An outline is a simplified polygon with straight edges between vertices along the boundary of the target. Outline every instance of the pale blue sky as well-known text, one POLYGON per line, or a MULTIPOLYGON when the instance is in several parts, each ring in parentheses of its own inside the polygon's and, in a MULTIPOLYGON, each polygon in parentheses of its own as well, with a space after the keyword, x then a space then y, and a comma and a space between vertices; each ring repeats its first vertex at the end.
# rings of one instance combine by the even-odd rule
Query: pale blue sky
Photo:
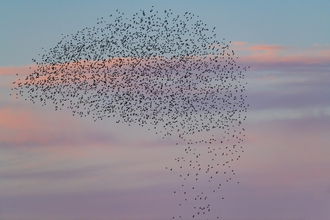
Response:
POLYGON ((71 34, 87 26, 94 26, 97 17, 107 17, 117 9, 127 14, 131 14, 140 9, 149 8, 153 5, 160 10, 166 8, 171 8, 175 13, 179 14, 189 11, 199 15, 201 19, 211 27, 216 27, 218 37, 233 41, 243 41, 251 43, 285 45, 304 47, 318 44, 322 45, 330 43, 330 30, 329 26, 330 18, 330 2, 325 0, 313 1, 299 0, 255 1, 193 1, 152 1, 148 0, 134 1, 123 0, 119 1, 61 1, 34 0, 30 1, 19 0, 15 1, 4 0, 0 1, 0 66, 27 65, 31 63, 31 58, 42 52, 42 46, 46 49, 54 46, 61 37, 61 33, 71 34))

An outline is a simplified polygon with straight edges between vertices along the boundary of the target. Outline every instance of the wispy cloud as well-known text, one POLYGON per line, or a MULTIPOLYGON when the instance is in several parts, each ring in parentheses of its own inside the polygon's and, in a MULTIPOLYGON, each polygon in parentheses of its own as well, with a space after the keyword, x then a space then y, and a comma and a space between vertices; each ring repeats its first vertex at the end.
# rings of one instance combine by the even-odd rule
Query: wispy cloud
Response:
POLYGON ((328 68, 330 67, 330 45, 317 45, 309 47, 301 48, 289 46, 277 45, 257 44, 253 44, 246 42, 233 42, 234 49, 239 55, 239 61, 244 64, 251 66, 252 70, 287 69, 306 69, 306 67, 321 69, 328 68))
MULTIPOLYGON (((247 42, 232 42, 233 48, 238 55, 240 62, 249 65, 255 69, 278 68, 303 67, 309 66, 313 67, 323 65, 329 68, 330 62, 330 45, 316 45, 308 47, 297 47, 280 45, 258 44, 254 44, 247 42)), ((92 63, 92 66, 101 68, 104 64, 109 67, 132 68, 132 64, 136 64, 137 66, 146 64, 153 65, 150 61, 163 59, 158 64, 164 63, 170 61, 165 57, 155 57, 145 60, 146 59, 132 58, 114 58, 104 61, 82 61, 63 64, 67 68, 79 68, 79 65, 90 66, 92 63)), ((32 65, 17 67, 0 67, 0 75, 10 75, 18 73, 21 74, 27 74, 31 73, 35 70, 37 70, 37 65, 31 64, 32 65)), ((43 65, 45 69, 58 66, 56 65, 43 65)), ((190 59, 200 59, 200 57, 190 57, 190 59)))
POLYGON ((316 45, 302 48, 290 46, 259 44, 253 44, 246 42, 233 42, 234 48, 238 55, 238 63, 242 65, 250 65, 251 69, 246 74, 249 84, 246 92, 250 106, 250 112, 254 119, 268 117, 275 115, 279 118, 284 117, 288 118, 297 117, 310 117, 305 112, 316 112, 314 111, 326 112, 330 102, 329 96, 327 95, 330 91, 329 89, 330 77, 329 73, 330 69, 330 45, 316 45))
POLYGON ((89 129, 84 129, 84 122, 80 121, 77 117, 73 117, 68 111, 58 112, 58 113, 53 110, 46 107, 42 108, 43 109, 36 108, 26 103, 22 105, 10 105, 8 104, 0 108, 0 139, 1 147, 37 146, 72 145, 91 143, 107 143, 112 144, 116 143, 116 138, 108 132, 93 130, 93 124, 89 124, 89 129))
POLYGON ((19 74, 20 75, 27 75, 33 72, 33 70, 36 70, 37 68, 37 66, 33 64, 26 66, 14 66, 4 67, 0 67, 0 76, 11 75, 19 74))

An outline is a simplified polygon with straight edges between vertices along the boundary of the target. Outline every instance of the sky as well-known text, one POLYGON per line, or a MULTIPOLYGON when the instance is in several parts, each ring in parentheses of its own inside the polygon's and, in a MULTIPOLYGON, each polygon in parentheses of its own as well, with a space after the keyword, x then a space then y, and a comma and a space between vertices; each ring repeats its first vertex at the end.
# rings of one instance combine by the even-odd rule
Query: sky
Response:
POLYGON ((10 96, 13 81, 30 73, 29 67, 34 67, 32 59, 43 53, 44 49, 53 48, 64 35, 75 33, 86 27, 93 27, 99 17, 107 17, 118 9, 128 15, 153 7, 159 11, 171 9, 175 14, 183 14, 187 11, 199 15, 200 19, 210 27, 216 27, 217 38, 231 41, 231 47, 239 57, 237 61, 241 66, 251 66, 245 74, 247 102, 249 106, 244 125, 246 131, 243 144, 244 152, 239 160, 234 163, 235 173, 234 182, 228 183, 210 199, 213 209, 208 218, 214 220, 216 215, 222 220, 327 220, 330 216, 330 139, 329 135, 330 119, 330 56, 329 1, 280 0, 274 1, 137 1, 130 0, 114 1, 48 1, 44 0, 18 1, 0 0, 0 219, 13 220, 52 219, 85 220, 89 219, 112 220, 165 220, 180 215, 186 215, 189 210, 177 206, 183 197, 172 193, 182 185, 177 171, 169 172, 165 167, 175 167, 175 158, 184 153, 185 144, 175 145, 172 139, 161 139, 152 132, 135 125, 116 124, 114 118, 95 122, 91 119, 72 116, 70 110, 54 111, 54 106, 44 106, 10 96))

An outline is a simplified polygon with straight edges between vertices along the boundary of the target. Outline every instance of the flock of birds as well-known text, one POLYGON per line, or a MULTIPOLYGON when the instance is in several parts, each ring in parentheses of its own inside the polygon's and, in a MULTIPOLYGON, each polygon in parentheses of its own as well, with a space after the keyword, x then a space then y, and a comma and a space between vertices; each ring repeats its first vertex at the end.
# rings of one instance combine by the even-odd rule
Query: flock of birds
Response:
POLYGON ((244 72, 248 68, 239 66, 236 62, 235 52, 227 44, 216 39, 215 28, 211 29, 193 14, 188 12, 182 15, 174 15, 171 9, 158 12, 152 7, 149 11, 141 10, 129 18, 117 10, 115 16, 109 15, 113 22, 109 23, 103 17, 99 18, 95 27, 87 27, 74 34, 63 36, 56 46, 43 54, 40 61, 33 59, 38 68, 24 79, 13 81, 16 97, 22 96, 34 103, 45 105, 52 102, 56 110, 61 110, 65 107, 72 110, 72 114, 82 117, 91 117, 96 121, 111 117, 115 118, 116 123, 135 124, 151 129, 163 138, 168 138, 186 146, 183 155, 174 159, 178 167, 165 169, 179 172, 183 182, 182 187, 173 193, 183 196, 179 206, 191 205, 192 209, 190 216, 179 215, 172 218, 195 219, 211 216, 211 205, 208 198, 221 189, 221 181, 229 182, 235 173, 231 166, 232 162, 239 159, 242 152, 241 145, 244 135, 243 123, 247 109, 244 93, 245 89, 244 72), (228 178, 222 179, 219 174, 223 174, 228 178))

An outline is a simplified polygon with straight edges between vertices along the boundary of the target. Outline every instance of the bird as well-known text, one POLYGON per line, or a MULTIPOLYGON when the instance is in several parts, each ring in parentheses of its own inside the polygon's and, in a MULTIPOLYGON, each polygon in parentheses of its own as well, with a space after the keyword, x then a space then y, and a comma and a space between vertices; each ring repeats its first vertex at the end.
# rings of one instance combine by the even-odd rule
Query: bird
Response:
MULTIPOLYGON (((229 165, 241 157, 245 129, 243 127, 248 107, 245 99, 246 83, 244 74, 251 66, 244 67, 238 63, 235 51, 230 48, 231 42, 219 41, 213 28, 209 28, 193 13, 176 14, 170 9, 156 11, 153 6, 150 10, 145 9, 128 16, 118 10, 109 16, 98 18, 94 27, 86 27, 72 34, 64 35, 55 46, 47 50, 36 59, 31 59, 38 67, 25 78, 13 81, 12 96, 20 96, 34 104, 53 105, 56 112, 66 108, 72 112, 73 117, 91 118, 96 122, 112 118, 115 125, 121 123, 129 125, 134 124, 145 127, 164 139, 174 139, 177 147, 188 145, 183 151, 185 156, 176 158, 179 177, 192 183, 205 181, 210 188, 199 192, 203 184, 190 185, 182 184, 180 189, 173 192, 181 195, 184 202, 200 208, 190 215, 194 218, 201 214, 206 215, 212 212, 207 200, 221 189, 219 182, 224 181, 219 174, 228 175, 236 175, 229 165), (224 164, 218 168, 214 168, 220 164, 224 164), (221 167, 225 171, 219 173, 221 167)), ((165 167, 170 171, 175 171, 175 168, 165 167)), ((226 182, 231 181, 231 177, 227 177, 226 182)))

